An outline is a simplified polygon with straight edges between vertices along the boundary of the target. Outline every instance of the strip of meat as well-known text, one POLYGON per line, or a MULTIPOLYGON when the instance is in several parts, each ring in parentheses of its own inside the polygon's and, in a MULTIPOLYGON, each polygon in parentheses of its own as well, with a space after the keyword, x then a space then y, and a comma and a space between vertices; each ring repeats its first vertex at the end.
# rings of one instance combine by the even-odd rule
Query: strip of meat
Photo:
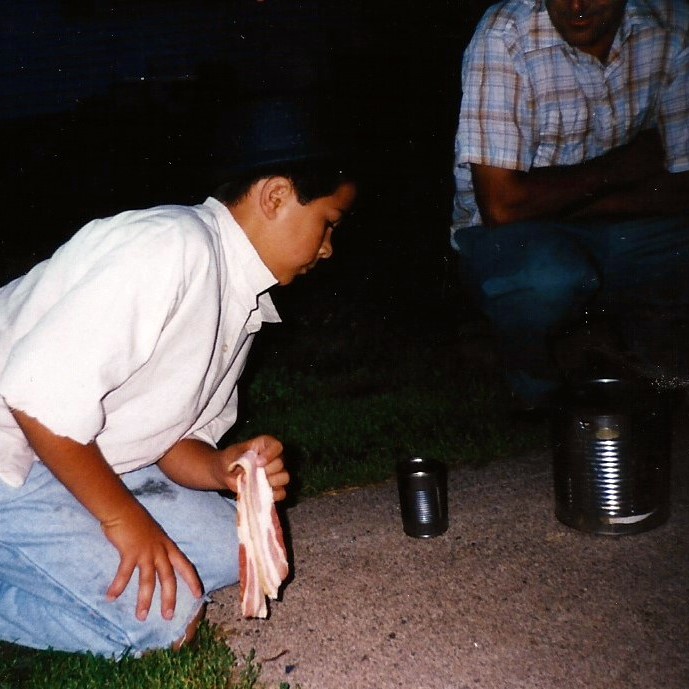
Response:
POLYGON ((266 598, 276 599, 281 585, 289 571, 282 531, 273 499, 273 494, 264 469, 255 465, 258 455, 253 451, 247 451, 230 468, 241 467, 242 471, 238 477, 237 486, 238 528, 240 544, 239 562, 240 566, 240 589, 242 616, 247 617, 266 618, 268 613, 266 598))

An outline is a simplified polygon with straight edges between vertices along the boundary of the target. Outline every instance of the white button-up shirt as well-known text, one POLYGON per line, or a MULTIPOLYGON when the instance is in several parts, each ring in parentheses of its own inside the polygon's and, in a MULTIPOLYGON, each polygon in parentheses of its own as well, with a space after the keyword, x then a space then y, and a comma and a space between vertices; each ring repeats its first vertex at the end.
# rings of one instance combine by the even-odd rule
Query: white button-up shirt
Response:
POLYGON ((36 457, 10 412, 10 408, 21 410, 57 434, 85 444, 95 440, 107 461, 120 474, 155 462, 179 440, 190 436, 215 444, 235 421, 237 411, 237 383, 254 336, 263 323, 280 320, 267 291, 276 281, 226 207, 212 197, 199 206, 165 206, 130 212, 88 223, 51 257, 0 290, 0 479, 13 486, 22 486, 36 457))

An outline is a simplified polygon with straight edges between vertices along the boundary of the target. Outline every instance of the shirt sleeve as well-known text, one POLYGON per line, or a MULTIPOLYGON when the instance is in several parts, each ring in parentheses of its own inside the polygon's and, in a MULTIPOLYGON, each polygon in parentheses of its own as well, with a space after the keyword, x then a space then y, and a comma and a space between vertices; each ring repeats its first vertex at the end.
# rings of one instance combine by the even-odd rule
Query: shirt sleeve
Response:
POLYGON ((672 64, 672 70, 661 96, 659 122, 666 152, 668 170, 674 173, 683 172, 689 170, 689 46, 685 45, 672 64))
POLYGON ((490 28, 488 16, 478 28, 465 54, 462 73, 463 92, 455 154, 457 164, 474 163, 509 169, 528 170, 533 159, 532 129, 528 93, 528 81, 524 76, 525 71, 518 51, 503 31, 490 28))
MULTIPOLYGON (((152 237, 146 235, 100 255, 55 301, 13 346, 0 380, 0 392, 9 406, 20 410, 37 419, 55 433, 85 444, 93 440, 106 423, 103 402, 108 394, 123 384, 151 355, 167 320, 176 307, 179 290, 179 271, 175 266, 182 261, 173 259, 178 243, 161 232, 152 237)), ((68 250, 58 261, 75 262, 68 250)), ((88 263, 91 256, 81 256, 88 263)))

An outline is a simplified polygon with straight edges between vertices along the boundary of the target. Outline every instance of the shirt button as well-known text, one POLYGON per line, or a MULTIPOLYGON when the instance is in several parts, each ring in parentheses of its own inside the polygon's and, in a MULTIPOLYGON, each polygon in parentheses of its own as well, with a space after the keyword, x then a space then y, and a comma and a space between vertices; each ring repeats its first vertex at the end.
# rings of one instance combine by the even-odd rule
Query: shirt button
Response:
POLYGON ((222 346, 222 350, 225 354, 227 352, 229 348, 227 344, 223 344, 222 346))

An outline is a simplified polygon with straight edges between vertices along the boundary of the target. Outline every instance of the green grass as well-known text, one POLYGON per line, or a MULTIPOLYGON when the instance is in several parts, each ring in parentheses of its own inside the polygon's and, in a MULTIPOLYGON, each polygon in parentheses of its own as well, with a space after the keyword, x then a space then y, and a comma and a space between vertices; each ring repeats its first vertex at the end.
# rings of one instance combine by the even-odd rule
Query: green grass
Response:
MULTIPOLYGON (((49 651, 32 651, 0 642, 0 689, 258 689, 265 686, 259 682, 260 665, 255 662, 253 654, 239 660, 215 629, 203 622, 194 645, 177 653, 169 651, 155 651, 140 659, 126 657, 118 662, 87 654, 73 654, 49 651)), ((289 684, 281 683, 279 689, 288 689, 289 684)))
MULTIPOLYGON (((251 376, 246 395, 248 401, 243 418, 231 440, 244 439, 265 432, 280 438, 286 447, 286 459, 294 479, 293 492, 303 497, 338 488, 381 481, 393 475, 396 460, 416 456, 439 459, 451 465, 464 464, 478 465, 529 449, 543 442, 543 427, 515 423, 508 414, 509 396, 498 372, 491 368, 471 366, 448 352, 446 343, 389 338, 362 352, 363 343, 348 341, 348 349, 331 349, 314 354, 307 365, 297 363, 285 364, 281 355, 275 361, 267 357, 251 376)), ((308 341, 298 339, 289 346, 318 352, 308 341)))
MULTIPOLYGON (((484 464, 543 444, 545 428, 515 424, 508 415, 509 396, 494 366, 484 365, 463 353, 458 338, 407 338, 370 327, 355 330, 321 327, 275 331, 253 355, 254 366, 247 373, 239 424, 228 440, 236 440, 264 433, 273 434, 285 443, 287 463, 292 474, 291 500, 331 490, 377 482, 393 476, 396 459, 418 456, 440 459, 450 464, 484 464)), ((129 657, 118 663, 87 655, 32 651, 0 643, 0 689, 220 689, 259 689, 260 668, 251 656, 239 660, 223 640, 220 632, 204 624, 196 646, 176 654, 162 650, 138 660, 129 657)))

